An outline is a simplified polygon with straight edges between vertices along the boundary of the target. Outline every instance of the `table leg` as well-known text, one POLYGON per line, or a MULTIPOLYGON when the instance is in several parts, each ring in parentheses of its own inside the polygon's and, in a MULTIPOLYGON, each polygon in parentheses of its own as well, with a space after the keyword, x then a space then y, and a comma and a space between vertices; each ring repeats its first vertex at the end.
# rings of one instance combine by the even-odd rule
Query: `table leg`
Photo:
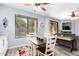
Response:
POLYGON ((77 51, 77 39, 76 38, 74 42, 75 46, 74 44, 74 50, 77 51))
POLYGON ((71 52, 74 50, 74 40, 72 40, 71 52))

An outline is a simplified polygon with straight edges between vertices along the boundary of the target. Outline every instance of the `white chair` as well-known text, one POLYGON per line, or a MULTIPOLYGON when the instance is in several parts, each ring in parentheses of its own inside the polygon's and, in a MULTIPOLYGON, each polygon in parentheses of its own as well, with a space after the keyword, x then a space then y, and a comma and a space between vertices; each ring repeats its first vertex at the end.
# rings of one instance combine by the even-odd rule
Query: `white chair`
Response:
POLYGON ((54 36, 50 36, 50 35, 46 33, 45 35, 46 41, 45 47, 40 47, 36 50, 38 50, 38 55, 48 56, 52 56, 53 55, 54 57, 55 47, 57 36, 56 35, 54 36))
POLYGON ((27 39, 28 41, 27 45, 29 49, 29 56, 32 56, 33 54, 33 48, 32 44, 30 40, 31 40, 31 36, 29 35, 27 35, 27 39))
POLYGON ((33 35, 34 34, 31 34, 27 35, 28 44, 29 50, 29 55, 31 56, 35 56, 36 55, 36 51, 35 46, 32 41, 36 39, 36 35, 35 34, 33 35))

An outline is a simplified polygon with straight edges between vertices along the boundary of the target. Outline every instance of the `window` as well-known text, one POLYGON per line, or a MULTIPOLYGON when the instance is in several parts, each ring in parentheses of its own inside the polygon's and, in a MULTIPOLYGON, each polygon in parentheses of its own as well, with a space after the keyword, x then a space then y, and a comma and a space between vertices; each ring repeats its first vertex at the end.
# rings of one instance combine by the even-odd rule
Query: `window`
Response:
POLYGON ((26 36, 27 34, 32 33, 36 33, 37 31, 37 19, 32 17, 28 17, 20 15, 16 15, 15 26, 15 34, 16 38, 22 38, 26 36))
POLYGON ((28 34, 31 33, 36 33, 36 24, 37 26, 35 18, 31 18, 29 17, 27 18, 28 20, 28 34))

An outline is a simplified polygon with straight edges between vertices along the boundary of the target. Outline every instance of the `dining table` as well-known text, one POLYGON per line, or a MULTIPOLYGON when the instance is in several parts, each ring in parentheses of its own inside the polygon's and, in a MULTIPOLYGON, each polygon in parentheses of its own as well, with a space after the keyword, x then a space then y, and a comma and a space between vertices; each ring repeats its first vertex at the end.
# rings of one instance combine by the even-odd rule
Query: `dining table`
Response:
MULTIPOLYGON (((32 50, 32 54, 33 56, 36 56, 37 51, 36 51, 37 48, 40 47, 41 45, 44 45, 45 43, 44 40, 41 40, 42 39, 41 37, 35 36, 34 35, 30 35, 30 39, 29 39, 31 43, 31 45, 33 50, 32 50), (40 38, 41 38, 41 39, 40 38)), ((43 38, 44 39, 44 38, 43 38)))

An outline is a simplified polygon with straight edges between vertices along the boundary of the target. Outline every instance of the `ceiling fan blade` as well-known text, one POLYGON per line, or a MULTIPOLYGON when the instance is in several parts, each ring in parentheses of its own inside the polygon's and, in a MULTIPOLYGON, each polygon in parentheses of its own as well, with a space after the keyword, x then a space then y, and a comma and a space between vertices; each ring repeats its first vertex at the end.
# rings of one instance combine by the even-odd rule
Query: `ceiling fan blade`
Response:
POLYGON ((75 16, 75 17, 79 17, 79 14, 78 14, 76 15, 75 16))
POLYGON ((40 8, 44 11, 45 11, 47 10, 43 7, 40 8))
POLYGON ((29 6, 34 4, 23 4, 27 6, 29 6))
POLYGON ((40 3, 40 5, 46 5, 50 3, 48 3, 40 3))
POLYGON ((79 14, 77 14, 78 15, 79 17, 79 14))
POLYGON ((79 12, 79 10, 77 10, 75 11, 71 12, 74 13, 79 12))

